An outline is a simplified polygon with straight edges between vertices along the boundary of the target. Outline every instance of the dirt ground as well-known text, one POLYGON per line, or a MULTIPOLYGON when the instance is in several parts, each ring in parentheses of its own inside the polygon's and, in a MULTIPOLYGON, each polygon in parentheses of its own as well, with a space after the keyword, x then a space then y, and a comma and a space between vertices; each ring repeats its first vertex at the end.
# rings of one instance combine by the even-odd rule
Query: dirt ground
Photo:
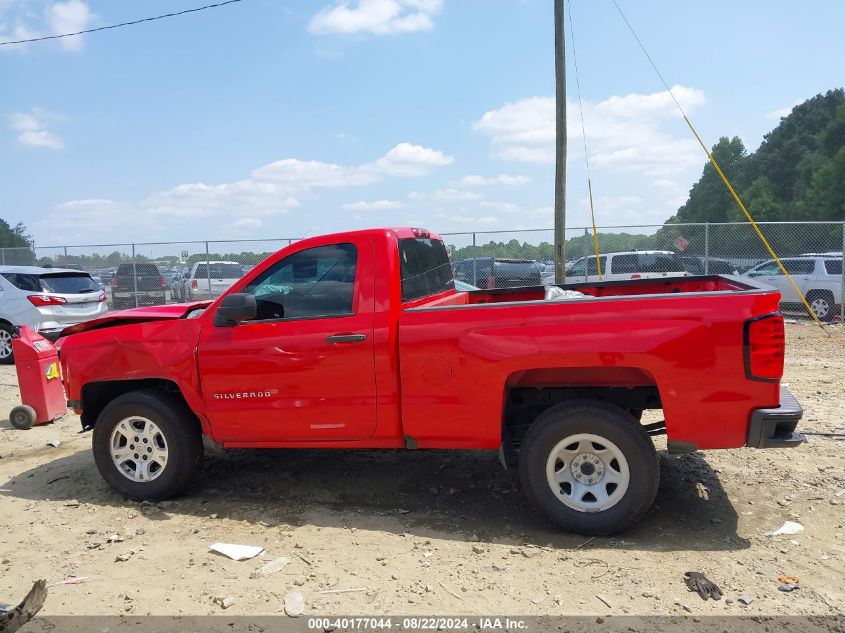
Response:
MULTIPOLYGON (((712 614, 833 614, 845 611, 845 441, 815 436, 797 450, 764 451, 744 449, 674 456, 661 452, 662 485, 652 511, 636 528, 619 537, 590 539, 557 531, 526 503, 514 473, 505 473, 491 452, 241 451, 208 455, 201 476, 188 497, 153 505, 127 502, 109 490, 96 471, 90 450, 90 434, 79 435, 79 419, 72 414, 57 424, 21 432, 0 421, 0 602, 16 602, 37 577, 52 583, 74 575, 90 577, 84 584, 52 587, 43 615, 220 614, 224 596, 232 601, 225 614, 278 614, 285 593, 298 590, 305 598, 305 615, 349 614, 712 614), (726 600, 705 602, 687 590, 681 578, 687 570, 700 570, 722 587, 726 600), (256 545, 267 549, 263 556, 239 563, 208 552, 214 542, 256 545), (766 537, 786 520, 802 522, 806 529, 796 536, 766 537), (266 577, 255 572, 267 562, 281 555, 291 560, 283 570, 266 577), (798 576, 801 589, 788 594, 778 590, 780 573, 798 576), (46 445, 51 438, 62 441, 58 449, 46 445), (109 544, 114 533, 124 540, 109 544)), ((829 326, 830 339, 814 325, 789 325, 786 382, 805 408, 803 431, 845 432, 845 329, 829 326)), ((20 403, 14 367, 0 367, 0 412, 20 403)))

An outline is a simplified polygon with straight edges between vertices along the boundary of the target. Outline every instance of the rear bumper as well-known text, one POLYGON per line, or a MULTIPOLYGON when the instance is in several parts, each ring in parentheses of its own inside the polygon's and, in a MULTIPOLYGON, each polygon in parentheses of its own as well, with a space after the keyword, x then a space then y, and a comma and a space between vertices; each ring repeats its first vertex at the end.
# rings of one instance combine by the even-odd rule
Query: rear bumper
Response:
POLYGON ((800 404, 787 388, 782 386, 780 394, 780 406, 773 408, 757 409, 752 412, 749 427, 746 446, 757 448, 790 448, 798 446, 805 441, 805 436, 795 432, 797 425, 803 414, 803 410, 800 404))

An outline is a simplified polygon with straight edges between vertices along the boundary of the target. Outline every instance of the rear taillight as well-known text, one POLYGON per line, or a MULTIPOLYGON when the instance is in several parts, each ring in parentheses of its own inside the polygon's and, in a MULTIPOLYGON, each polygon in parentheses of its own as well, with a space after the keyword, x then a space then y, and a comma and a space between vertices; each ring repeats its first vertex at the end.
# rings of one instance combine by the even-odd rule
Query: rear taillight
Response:
POLYGON ((37 307, 41 307, 59 305, 67 304, 67 300, 61 297, 57 297, 49 295, 29 295, 27 298, 31 304, 37 307))
POLYGON ((103 302, 107 301, 107 297, 105 293, 103 292, 102 294, 101 292, 98 298, 98 302, 103 302))
POLYGON ((164 277, 160 278, 160 285, 163 289, 164 288, 166 287, 166 283, 164 277))
POLYGON ((745 369, 747 379, 771 382, 776 382, 780 380, 783 374, 785 351, 784 321, 781 313, 774 313, 746 321, 744 331, 745 369))
POLYGON ((119 281, 117 277, 114 277, 111 281, 111 286, 114 288, 118 288, 119 286, 119 281))
POLYGON ((641 275, 639 274, 632 274, 630 278, 630 279, 634 280, 635 279, 640 279, 641 277, 641 275))
POLYGON ((192 289, 197 289, 198 287, 198 282, 195 278, 193 281, 192 279, 191 285, 192 289))

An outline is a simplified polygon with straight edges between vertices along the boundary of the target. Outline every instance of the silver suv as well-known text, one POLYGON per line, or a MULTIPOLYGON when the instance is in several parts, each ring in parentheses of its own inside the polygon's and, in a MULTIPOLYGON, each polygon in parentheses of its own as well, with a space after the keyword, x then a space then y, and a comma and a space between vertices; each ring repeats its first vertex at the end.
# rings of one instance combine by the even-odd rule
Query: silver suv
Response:
POLYGON ((0 270, 0 365, 13 362, 11 342, 15 327, 25 325, 51 340, 57 340, 62 330, 69 326, 101 316, 108 311, 106 296, 101 287, 95 283, 88 273, 76 270, 33 267, 29 266, 2 266, 0 270))
MULTIPOLYGON (((842 281, 843 257, 841 253, 806 255, 795 257, 781 258, 781 262, 789 273, 817 316, 821 320, 830 320, 836 313, 837 307, 842 301, 842 281)), ((749 269, 744 275, 771 285, 781 292, 781 300, 784 308, 801 306, 801 299, 773 259, 749 269)))

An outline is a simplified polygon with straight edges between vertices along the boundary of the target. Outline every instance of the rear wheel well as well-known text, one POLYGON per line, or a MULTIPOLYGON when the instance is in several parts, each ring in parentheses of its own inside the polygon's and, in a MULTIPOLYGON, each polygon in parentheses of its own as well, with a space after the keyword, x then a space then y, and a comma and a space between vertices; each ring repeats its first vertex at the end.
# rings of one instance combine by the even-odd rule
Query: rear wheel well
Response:
MULTIPOLYGON (((139 380, 126 380, 93 382, 85 385, 82 390, 82 421, 83 429, 87 430, 93 428, 99 415, 108 404, 121 395, 135 391, 146 390, 167 393, 179 399, 188 411, 190 410, 179 388, 173 381, 162 379, 141 379, 139 380)), ((200 426, 198 418, 195 423, 200 426)), ((197 418, 192 412, 192 418, 197 418)))
POLYGON ((515 462, 524 437, 532 423, 545 411, 561 403, 576 400, 600 401, 617 407, 629 413, 639 421, 645 409, 661 409, 662 405, 659 391, 656 385, 630 387, 584 386, 528 387, 512 387, 507 389, 503 422, 503 445, 510 461, 515 462))

